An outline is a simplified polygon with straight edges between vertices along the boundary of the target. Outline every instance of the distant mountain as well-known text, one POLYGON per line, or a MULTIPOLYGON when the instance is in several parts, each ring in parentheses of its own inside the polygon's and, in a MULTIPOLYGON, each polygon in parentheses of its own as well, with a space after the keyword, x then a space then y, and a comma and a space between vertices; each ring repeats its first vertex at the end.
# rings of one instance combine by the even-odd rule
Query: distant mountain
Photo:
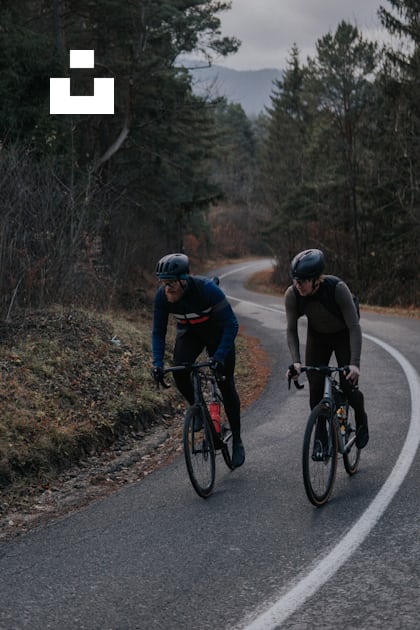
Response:
POLYGON ((193 78, 193 88, 196 94, 203 96, 208 94, 212 97, 225 96, 229 101, 240 103, 248 116, 256 116, 264 110, 264 106, 271 106, 270 95, 274 89, 273 81, 282 78, 282 71, 275 69, 265 69, 249 71, 239 71, 216 65, 209 67, 199 67, 201 62, 188 62, 184 60, 183 65, 189 68, 193 78))

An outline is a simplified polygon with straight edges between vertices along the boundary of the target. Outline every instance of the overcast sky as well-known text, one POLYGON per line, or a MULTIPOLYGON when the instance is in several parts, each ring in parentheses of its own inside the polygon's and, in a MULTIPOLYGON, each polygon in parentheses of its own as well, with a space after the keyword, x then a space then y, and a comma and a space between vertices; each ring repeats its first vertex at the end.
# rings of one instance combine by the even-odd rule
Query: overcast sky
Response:
POLYGON ((284 69, 293 44, 296 43, 301 53, 300 59, 304 64, 308 55, 313 56, 315 51, 315 44, 318 39, 329 32, 334 33, 340 21, 345 20, 356 25, 366 38, 373 39, 382 42, 386 37, 376 14, 380 4, 389 10, 391 5, 385 0, 232 0, 232 10, 220 14, 223 34, 239 38, 242 42, 239 52, 215 63, 239 70, 269 68, 284 69))

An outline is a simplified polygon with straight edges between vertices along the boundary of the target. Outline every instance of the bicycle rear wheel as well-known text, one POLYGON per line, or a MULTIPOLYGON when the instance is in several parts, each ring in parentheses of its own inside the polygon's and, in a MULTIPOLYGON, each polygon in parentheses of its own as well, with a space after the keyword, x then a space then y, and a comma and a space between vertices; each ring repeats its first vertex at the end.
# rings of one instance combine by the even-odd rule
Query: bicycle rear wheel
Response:
POLYGON ((331 495, 335 479, 337 464, 337 441, 336 428, 329 409, 319 403, 311 412, 308 420, 304 436, 302 456, 303 478, 306 493, 312 504, 318 507, 326 503, 331 495))
MULTIPOLYGON (((357 447, 354 441, 349 451, 350 452, 343 452, 343 461, 346 472, 350 475, 356 474, 360 458, 360 451, 357 447)), ((356 434, 356 425, 354 417, 354 411, 349 405, 347 411, 346 434, 346 445, 350 439, 354 438, 356 434)))
POLYGON ((206 498, 212 491, 215 479, 215 450, 211 432, 204 409, 199 405, 195 405, 190 407, 187 411, 184 422, 184 430, 183 439, 184 453, 187 469, 192 485, 199 496, 206 498))

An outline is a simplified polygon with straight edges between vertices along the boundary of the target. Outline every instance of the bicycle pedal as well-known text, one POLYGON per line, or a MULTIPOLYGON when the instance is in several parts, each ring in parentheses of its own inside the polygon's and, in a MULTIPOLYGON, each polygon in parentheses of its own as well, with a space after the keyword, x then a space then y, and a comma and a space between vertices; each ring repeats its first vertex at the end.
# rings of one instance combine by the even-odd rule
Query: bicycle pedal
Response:
POLYGON ((356 435, 352 436, 345 445, 344 451, 347 453, 349 453, 354 444, 356 440, 356 435))
POLYGON ((220 431, 223 436, 228 434, 231 435, 231 429, 229 423, 221 423, 220 427, 221 431, 220 431))
POLYGON ((232 439, 232 433, 230 430, 226 430, 223 434, 222 442, 225 444, 229 442, 228 441, 232 439))

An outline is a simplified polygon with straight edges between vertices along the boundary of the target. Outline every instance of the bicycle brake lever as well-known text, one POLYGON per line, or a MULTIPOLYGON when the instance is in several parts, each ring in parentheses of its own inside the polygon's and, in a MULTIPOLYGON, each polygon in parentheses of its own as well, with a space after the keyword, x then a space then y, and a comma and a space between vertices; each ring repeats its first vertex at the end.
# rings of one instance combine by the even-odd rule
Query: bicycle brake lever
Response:
MULTIPOLYGON (((296 389, 300 389, 299 390, 304 388, 304 385, 299 383, 297 380, 293 380, 294 386, 295 384, 296 389)), ((288 377, 288 389, 290 390, 291 383, 292 379, 291 377, 288 377)))
MULTIPOLYGON (((355 391, 359 389, 359 387, 358 383, 356 384, 350 381, 350 386, 352 391, 355 391)), ((344 366, 343 372, 346 377, 350 371, 350 370, 349 366, 344 366)))

